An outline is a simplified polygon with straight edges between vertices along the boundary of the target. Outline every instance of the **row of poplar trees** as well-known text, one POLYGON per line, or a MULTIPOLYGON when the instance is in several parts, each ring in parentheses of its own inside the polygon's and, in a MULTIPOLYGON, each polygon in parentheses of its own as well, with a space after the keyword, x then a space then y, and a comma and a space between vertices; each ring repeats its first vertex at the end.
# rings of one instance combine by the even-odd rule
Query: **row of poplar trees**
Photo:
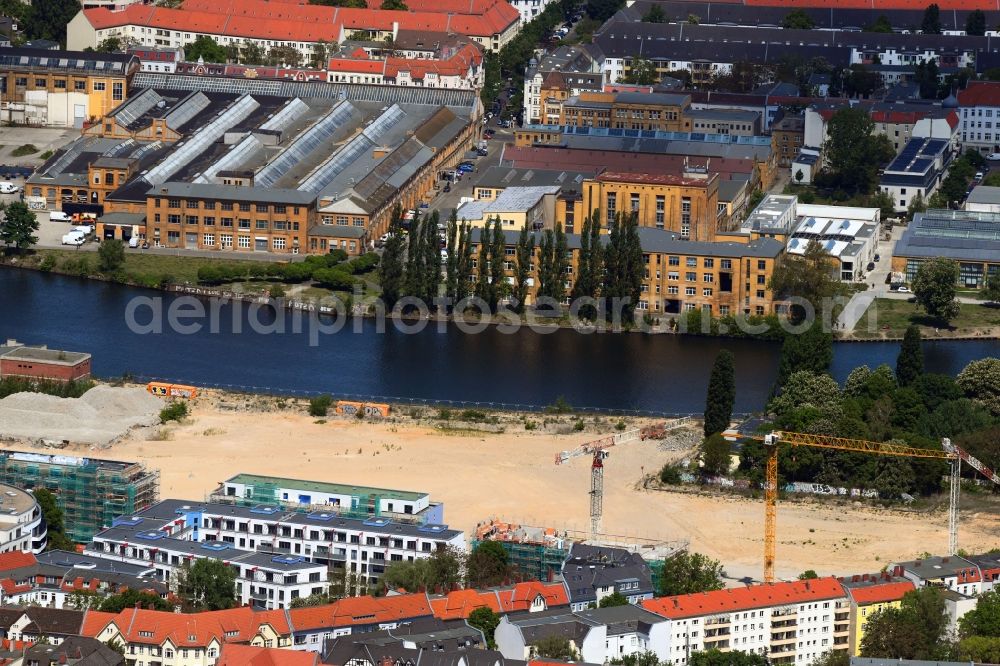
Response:
MULTIPOLYGON (((571 264, 566 235, 561 225, 543 232, 521 230, 512 255, 507 255, 507 243, 499 218, 489 220, 479 234, 478 250, 473 252, 472 229, 468 223, 458 221, 453 213, 447 227, 448 252, 443 276, 441 269, 439 229, 440 219, 437 212, 422 218, 418 216, 411 223, 408 237, 402 234, 402 210, 398 205, 393 214, 379 269, 383 300, 388 311, 404 296, 416 298, 432 309, 436 298, 442 295, 449 299, 449 308, 472 296, 479 298, 491 312, 496 312, 501 302, 510 299, 514 311, 523 312, 533 279, 537 279, 536 302, 544 298, 559 305, 568 297, 572 300, 582 298, 629 299, 622 311, 623 320, 631 321, 639 299, 645 268, 635 215, 619 214, 612 220, 606 242, 601 241, 601 222, 597 211, 585 219, 581 234, 575 281, 568 293, 566 284, 571 264), (508 280, 506 262, 511 264, 512 279, 508 280)), ((579 316, 595 321, 599 316, 611 316, 610 308, 599 309, 596 302, 580 306, 579 316)))

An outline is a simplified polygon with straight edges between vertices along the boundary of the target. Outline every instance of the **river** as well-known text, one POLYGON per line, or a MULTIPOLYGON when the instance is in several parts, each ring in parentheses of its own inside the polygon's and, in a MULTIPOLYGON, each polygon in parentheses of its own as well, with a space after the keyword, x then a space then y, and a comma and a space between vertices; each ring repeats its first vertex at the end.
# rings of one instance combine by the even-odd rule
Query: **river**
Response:
MULTIPOLYGON (((336 333, 315 335, 319 344, 311 345, 308 325, 299 333, 292 332, 291 314, 266 312, 260 320, 273 325, 279 316, 288 333, 252 332, 247 306, 225 304, 218 308, 219 332, 211 332, 207 323, 197 332, 135 333, 126 325, 126 308, 133 299, 162 298, 163 313, 179 297, 135 288, 25 270, 0 268, 0 338, 92 353, 94 375, 111 378, 125 373, 201 386, 232 386, 279 393, 319 392, 407 400, 457 401, 542 407, 562 395, 573 407, 675 414, 701 412, 711 363, 720 349, 729 348, 736 358, 737 412, 748 412, 762 407, 775 377, 779 348, 773 343, 688 336, 628 334, 583 334, 567 329, 541 334, 526 329, 507 335, 492 327, 479 334, 464 333, 454 326, 428 322, 424 331, 403 334, 391 322, 379 333, 373 320, 358 321, 360 332, 353 332, 353 321, 336 333)), ((930 341, 924 344, 927 371, 954 374, 975 358, 1000 355, 1000 341, 930 341)), ((840 382, 857 365, 895 364, 897 343, 836 343, 832 373, 840 382)), ((150 308, 140 306, 134 319, 144 324, 151 321, 150 308)))

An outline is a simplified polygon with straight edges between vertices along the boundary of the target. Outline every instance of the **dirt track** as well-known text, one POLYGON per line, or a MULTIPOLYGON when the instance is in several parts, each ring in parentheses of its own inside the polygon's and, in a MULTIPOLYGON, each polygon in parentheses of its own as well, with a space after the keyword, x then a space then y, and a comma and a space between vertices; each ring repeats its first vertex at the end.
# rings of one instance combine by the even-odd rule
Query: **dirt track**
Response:
MULTIPOLYGON (((556 527, 588 528, 589 459, 582 457, 560 466, 553 465, 554 454, 596 437, 589 433, 563 435, 528 432, 500 434, 443 432, 432 427, 374 423, 334 419, 318 425, 312 417, 289 411, 266 413, 222 411, 207 402, 196 406, 188 423, 170 427, 165 441, 150 441, 138 433, 106 452, 117 459, 140 459, 161 470, 161 497, 203 498, 222 480, 239 471, 423 491, 445 504, 445 519, 451 526, 471 532, 477 522, 493 516, 556 527)), ((761 502, 723 496, 639 490, 640 480, 680 454, 660 451, 655 441, 636 441, 612 448, 605 475, 604 524, 606 532, 668 539, 689 538, 694 549, 721 560, 732 578, 761 576, 763 508, 761 502)), ((778 576, 791 577, 808 568, 827 574, 875 572, 894 560, 911 559, 926 551, 943 552, 947 544, 945 513, 917 514, 879 510, 860 505, 789 502, 779 507, 778 576)), ((959 544, 970 552, 1000 546, 1000 516, 994 513, 963 513, 959 544)))

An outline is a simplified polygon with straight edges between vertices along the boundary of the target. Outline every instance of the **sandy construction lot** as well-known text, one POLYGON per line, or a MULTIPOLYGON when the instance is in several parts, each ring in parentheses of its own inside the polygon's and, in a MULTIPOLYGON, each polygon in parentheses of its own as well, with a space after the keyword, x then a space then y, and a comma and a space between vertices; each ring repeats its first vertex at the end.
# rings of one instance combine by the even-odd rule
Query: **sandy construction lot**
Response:
MULTIPOLYGON (((559 467, 553 463, 555 453, 595 438, 595 434, 447 433, 426 425, 380 424, 333 418, 323 425, 303 414, 289 411, 265 413, 220 411, 206 402, 196 406, 188 423, 171 427, 166 441, 151 441, 139 433, 101 454, 120 459, 140 459, 161 470, 161 497, 202 499, 224 478, 244 472, 424 491, 445 504, 445 519, 451 526, 471 532, 478 521, 497 516, 530 524, 589 529, 589 459, 584 456, 559 467)), ((636 441, 615 447, 606 463, 604 531, 667 539, 689 538, 694 549, 722 560, 731 577, 761 576, 763 503, 731 497, 641 490, 640 479, 681 454, 659 451, 656 441, 636 441)), ((918 514, 884 511, 848 504, 786 502, 779 507, 778 576, 791 578, 809 567, 823 574, 875 572, 893 560, 910 559, 925 551, 944 552, 947 544, 946 513, 918 514)), ((963 513, 959 544, 970 551, 1000 546, 1000 516, 992 512, 963 513)))

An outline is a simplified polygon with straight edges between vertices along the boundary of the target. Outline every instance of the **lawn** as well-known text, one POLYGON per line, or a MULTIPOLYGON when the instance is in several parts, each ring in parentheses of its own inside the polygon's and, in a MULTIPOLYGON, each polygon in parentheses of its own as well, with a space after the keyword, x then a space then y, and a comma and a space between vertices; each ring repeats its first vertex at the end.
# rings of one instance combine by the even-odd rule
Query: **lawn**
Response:
POLYGON ((915 324, 921 327, 923 333, 926 337, 975 335, 982 332, 986 329, 1000 327, 1000 306, 993 304, 961 304, 959 316, 947 325, 930 317, 910 301, 894 299, 877 299, 855 327, 855 337, 901 337, 909 325, 915 324), (873 308, 877 308, 876 315, 877 331, 868 331, 868 318, 873 308))
MULTIPOLYGON (((199 268, 211 265, 225 265, 236 264, 249 267, 254 264, 265 265, 265 262, 234 261, 223 259, 183 256, 162 255, 149 253, 128 252, 125 256, 124 272, 129 282, 150 286, 154 286, 166 278, 168 282, 197 284, 197 275, 199 268)), ((91 273, 96 273, 97 259, 96 253, 84 252, 73 250, 53 250, 41 249, 36 251, 33 259, 28 260, 33 263, 41 263, 48 256, 54 257, 56 269, 75 273, 79 272, 66 265, 83 260, 88 260, 91 273)))

